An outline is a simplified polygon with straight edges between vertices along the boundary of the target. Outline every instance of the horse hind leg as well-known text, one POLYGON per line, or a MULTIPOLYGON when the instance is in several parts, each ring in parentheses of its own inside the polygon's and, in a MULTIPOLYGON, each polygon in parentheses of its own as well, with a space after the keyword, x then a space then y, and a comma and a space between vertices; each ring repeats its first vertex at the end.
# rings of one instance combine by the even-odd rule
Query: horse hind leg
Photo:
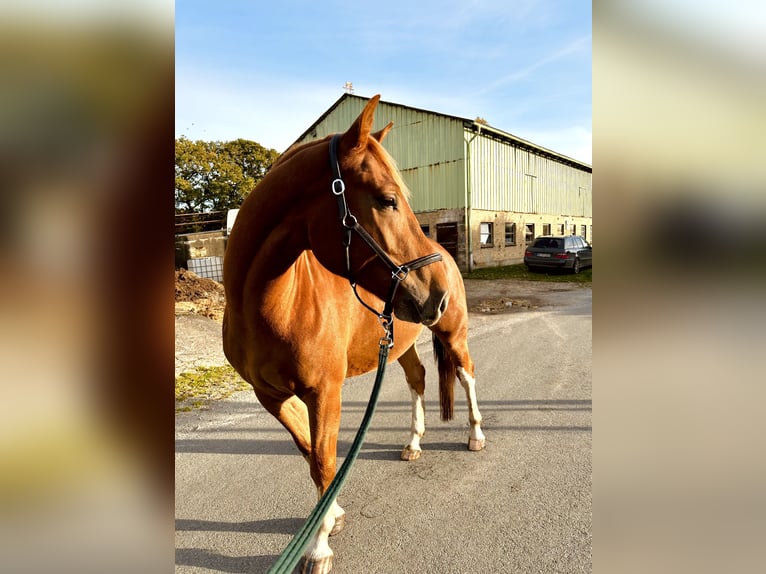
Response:
POLYGON ((410 388, 412 403, 411 433, 409 442, 402 451, 400 456, 401 460, 408 461, 418 460, 422 453, 420 441, 425 432, 424 394, 425 390, 425 369, 418 355, 415 343, 398 359, 405 372, 405 377, 410 388))
POLYGON ((475 379, 463 366, 457 368, 457 376, 465 392, 468 405, 470 429, 468 444, 468 449, 472 451, 479 451, 483 449, 485 445, 485 436, 481 429, 482 416, 479 410, 476 396, 475 379))

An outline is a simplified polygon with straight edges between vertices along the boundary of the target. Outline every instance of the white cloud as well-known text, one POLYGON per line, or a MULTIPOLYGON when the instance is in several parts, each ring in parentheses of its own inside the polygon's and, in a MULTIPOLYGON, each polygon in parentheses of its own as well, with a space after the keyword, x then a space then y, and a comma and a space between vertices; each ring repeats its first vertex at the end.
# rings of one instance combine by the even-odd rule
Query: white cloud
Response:
POLYGON ((590 34, 578 38, 544 56, 529 65, 519 69, 496 80, 488 84, 473 94, 478 97, 494 91, 500 88, 527 78, 540 69, 544 67, 557 62, 573 54, 576 54, 585 50, 590 50, 591 40, 590 34))

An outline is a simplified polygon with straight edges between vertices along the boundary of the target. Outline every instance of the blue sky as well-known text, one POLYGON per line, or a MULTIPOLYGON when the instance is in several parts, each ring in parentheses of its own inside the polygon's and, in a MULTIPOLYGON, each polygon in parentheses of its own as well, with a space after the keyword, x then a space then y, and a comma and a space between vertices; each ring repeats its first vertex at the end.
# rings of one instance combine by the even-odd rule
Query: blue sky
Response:
MULTIPOLYGON (((282 152, 343 94, 344 83, 352 82, 357 95, 368 97, 380 92, 382 100, 471 119, 483 117, 494 127, 582 161, 591 163, 591 1, 500 0, 496 1, 394 1, 370 3, 331 0, 313 1, 276 0, 267 2, 180 0, 176 1, 176 135, 192 139, 215 140, 249 139, 282 152)), ((378 118, 381 127, 387 120, 378 118)))

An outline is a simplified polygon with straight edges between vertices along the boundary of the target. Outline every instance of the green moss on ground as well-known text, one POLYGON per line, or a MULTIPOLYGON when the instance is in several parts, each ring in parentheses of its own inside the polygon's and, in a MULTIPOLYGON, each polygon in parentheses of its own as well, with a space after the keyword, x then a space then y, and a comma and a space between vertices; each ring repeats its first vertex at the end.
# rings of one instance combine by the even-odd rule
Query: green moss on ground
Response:
POLYGON ((176 412, 184 412, 205 407, 209 402, 226 398, 236 392, 249 389, 250 385, 244 381, 230 365, 209 367, 197 367, 194 371, 182 373, 175 378, 175 390, 176 412))

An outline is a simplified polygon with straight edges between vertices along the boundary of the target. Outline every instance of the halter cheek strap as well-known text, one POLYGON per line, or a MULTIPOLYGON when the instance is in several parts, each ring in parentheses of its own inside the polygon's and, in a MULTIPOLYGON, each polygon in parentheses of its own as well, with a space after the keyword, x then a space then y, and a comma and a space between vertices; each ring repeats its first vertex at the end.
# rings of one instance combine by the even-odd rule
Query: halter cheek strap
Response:
POLYGON ((330 163, 334 178, 331 185, 331 190, 337 201, 339 217, 344 230, 343 244, 345 249, 346 273, 355 295, 361 304, 377 316, 386 333, 380 341, 381 346, 393 347, 393 301, 398 287, 407 277, 409 272, 442 260, 442 255, 438 253, 433 253, 400 265, 396 264, 365 229, 360 225, 356 217, 350 212, 345 195, 345 184, 341 177, 338 159, 338 146, 341 135, 337 134, 330 139, 330 163), (390 284, 383 311, 379 312, 361 299, 357 291, 357 285, 353 277, 350 259, 350 249, 352 232, 356 232, 360 237, 387 266, 390 270, 392 279, 390 284))

